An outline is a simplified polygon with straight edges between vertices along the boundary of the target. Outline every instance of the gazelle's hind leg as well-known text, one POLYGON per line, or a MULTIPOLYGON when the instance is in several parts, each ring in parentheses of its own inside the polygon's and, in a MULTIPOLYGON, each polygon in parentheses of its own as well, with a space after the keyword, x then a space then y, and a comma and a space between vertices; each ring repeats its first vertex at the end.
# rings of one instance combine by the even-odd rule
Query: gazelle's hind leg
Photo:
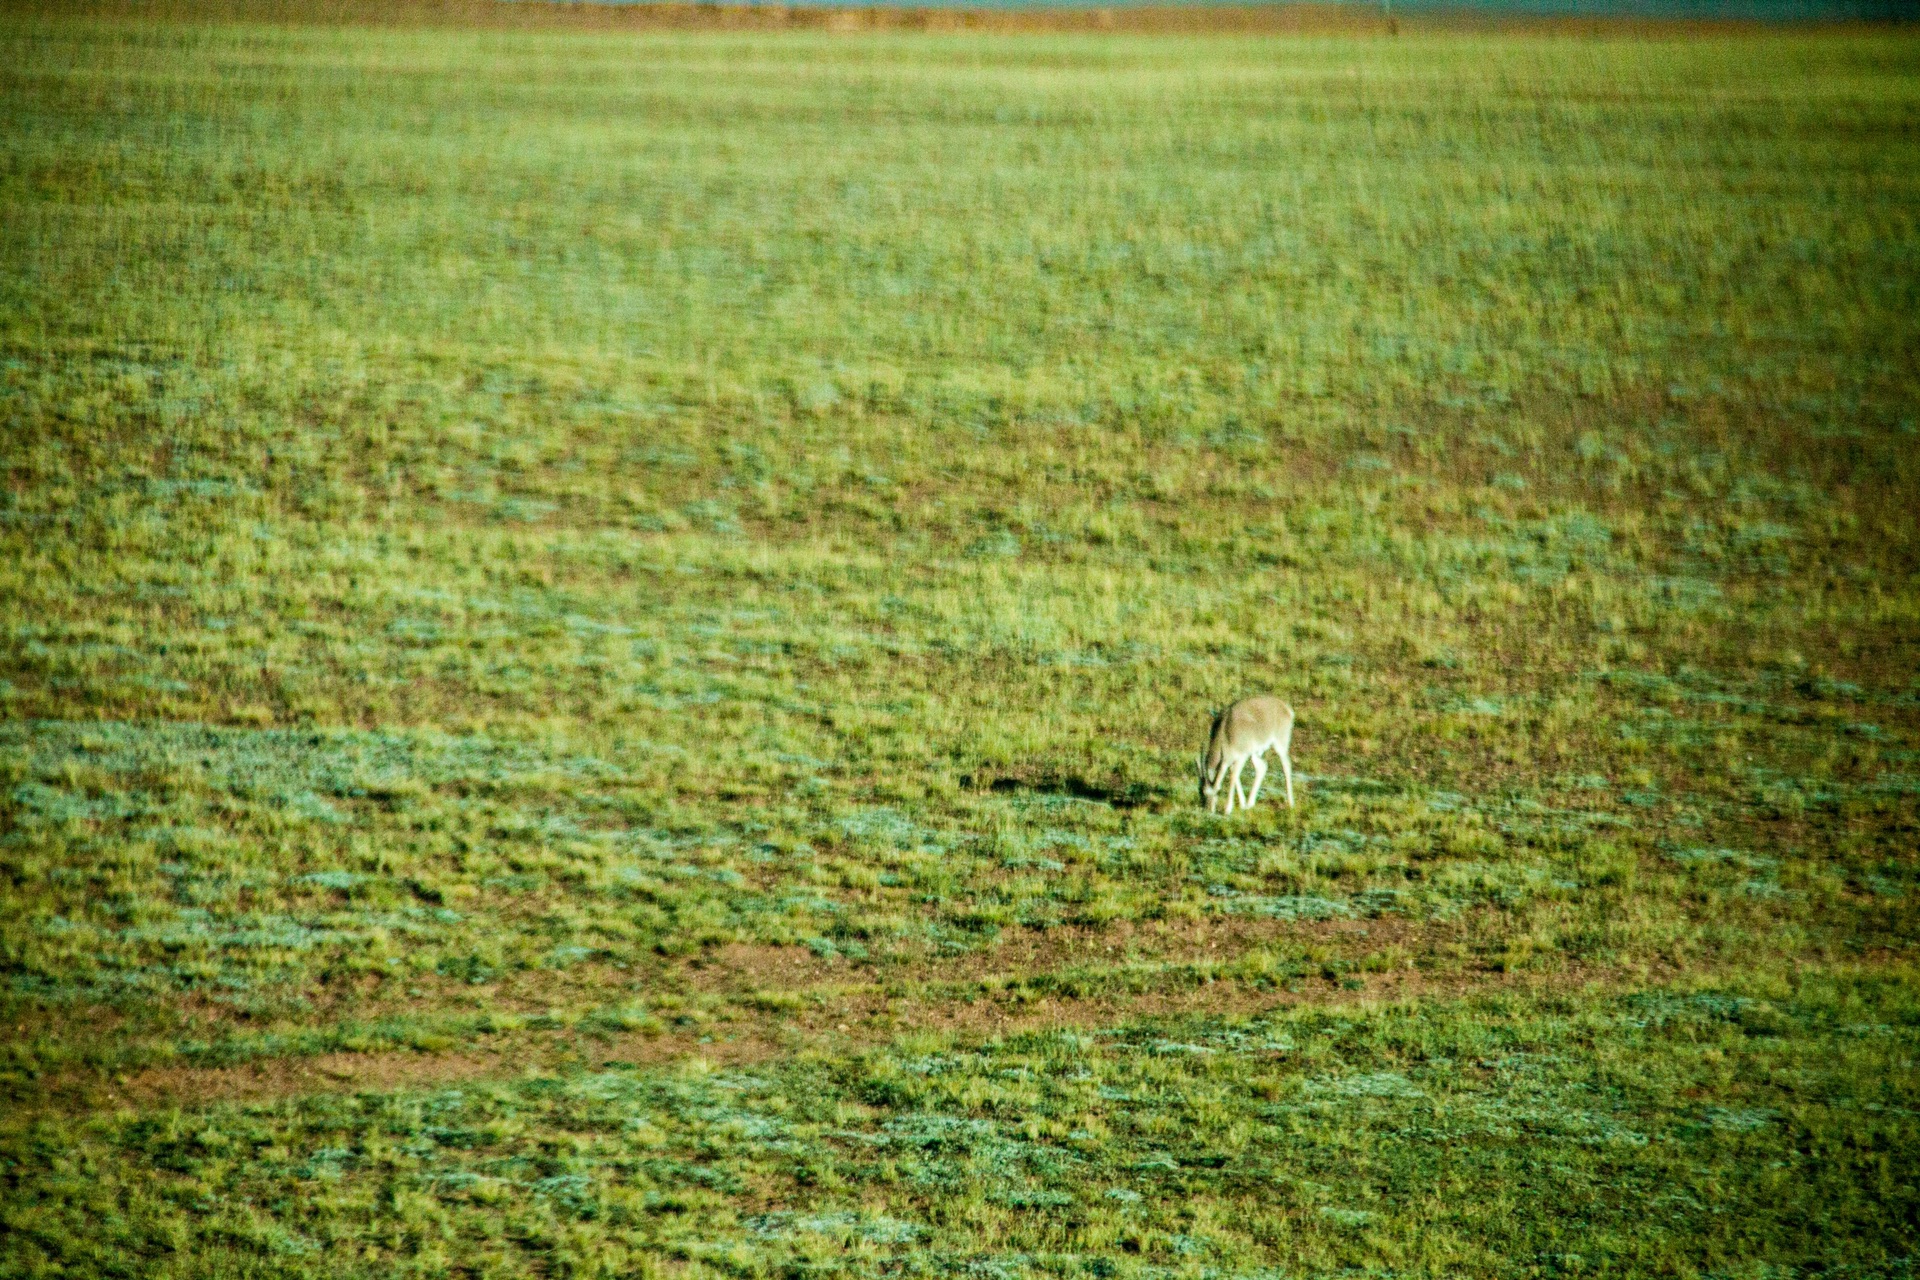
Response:
POLYGON ((1278 753, 1285 779, 1287 802, 1290 809, 1294 808, 1294 796, 1291 772, 1290 753, 1288 747, 1282 746, 1278 753))
POLYGON ((1247 807, 1251 808, 1256 804, 1259 792, 1268 768, 1264 761, 1264 750, 1254 754, 1251 758, 1255 771, 1252 793, 1247 802, 1247 807))

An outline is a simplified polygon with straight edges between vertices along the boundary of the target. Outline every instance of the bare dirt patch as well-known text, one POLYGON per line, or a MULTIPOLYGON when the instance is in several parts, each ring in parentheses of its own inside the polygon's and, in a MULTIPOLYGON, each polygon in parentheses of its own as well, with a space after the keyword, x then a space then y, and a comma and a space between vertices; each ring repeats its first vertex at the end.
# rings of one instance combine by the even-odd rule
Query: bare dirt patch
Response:
POLYGON ((384 1092, 573 1067, 656 1064, 700 1058, 720 1065, 753 1062, 809 1050, 857 1053, 915 1033, 990 1038, 1035 1031, 1097 1028, 1157 1017, 1205 1014, 1243 1016, 1305 1004, 1354 1009, 1419 998, 1455 998, 1480 990, 1567 990, 1606 980, 1605 975, 1584 972, 1435 975, 1405 970, 1364 976, 1358 989, 1318 982, 1296 991, 1261 991, 1225 981, 1181 991, 1075 999, 1052 996, 1033 999, 1012 991, 966 1000, 920 1001, 897 998, 869 989, 831 996, 798 1010, 731 1010, 701 1026, 588 1038, 571 1032, 515 1032, 447 1052, 329 1053, 301 1059, 273 1059, 235 1067, 149 1069, 120 1079, 70 1078, 45 1098, 55 1110, 88 1105, 190 1106, 327 1093, 384 1092))
POLYGON ((1076 964, 1115 964, 1129 961, 1170 965, 1228 961, 1261 947, 1320 947, 1344 956, 1395 946, 1405 949, 1457 935, 1458 925, 1437 926, 1390 919, 1301 922, 1209 918, 1144 922, 1118 921, 1104 927, 1067 927, 1007 934, 997 945, 981 951, 895 963, 871 963, 813 956, 806 948, 740 944, 722 947, 687 962, 682 975, 691 989, 706 991, 802 990, 827 983, 866 980, 886 983, 939 984, 964 982, 998 974, 1036 975, 1076 964))
MULTIPOLYGON (((679 958, 584 963, 569 969, 508 972, 479 985, 431 973, 314 983, 298 991, 319 1019, 372 1018, 469 1008, 521 1014, 662 995, 744 996, 767 992, 793 993, 863 984, 948 985, 1007 975, 1034 976, 1076 965, 1225 963, 1261 947, 1350 960, 1390 947, 1415 955, 1462 936, 1468 926, 1394 920, 1279 921, 1202 918, 1010 931, 988 948, 946 956, 863 960, 817 955, 804 946, 735 943, 679 958)), ((171 1004, 197 1037, 253 1023, 248 1016, 202 995, 185 994, 171 1004)), ((38 1031, 75 1021, 71 1009, 19 1013, 19 1031, 38 1031)), ((105 1008, 88 1011, 83 1021, 98 1033, 126 1019, 105 1008)))

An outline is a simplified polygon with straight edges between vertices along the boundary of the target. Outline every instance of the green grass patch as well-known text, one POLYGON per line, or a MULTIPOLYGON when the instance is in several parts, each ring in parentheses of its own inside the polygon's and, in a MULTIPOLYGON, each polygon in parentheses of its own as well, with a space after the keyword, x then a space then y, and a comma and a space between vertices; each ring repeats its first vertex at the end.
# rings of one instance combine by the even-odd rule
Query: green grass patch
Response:
POLYGON ((1269 1275, 1350 1271, 1392 1275, 1743 1274, 1808 1267, 1894 1277, 1911 1266, 1920 1196, 1910 1161, 1920 1109, 1910 1062, 1920 1029, 1909 978, 1812 973, 1766 985, 1302 1010, 1247 1019, 1194 1018, 984 1041, 923 1038, 853 1057, 809 1056, 732 1069, 613 1067, 415 1092, 357 1094, 8 1127, 7 1265, 153 1274, 609 1274, 682 1265, 689 1274, 1269 1275))

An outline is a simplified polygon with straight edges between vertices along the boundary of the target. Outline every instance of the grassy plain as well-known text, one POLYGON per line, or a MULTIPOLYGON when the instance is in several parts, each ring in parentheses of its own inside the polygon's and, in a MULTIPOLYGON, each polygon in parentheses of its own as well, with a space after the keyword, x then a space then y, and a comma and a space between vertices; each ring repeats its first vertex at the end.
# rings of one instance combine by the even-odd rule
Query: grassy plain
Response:
POLYGON ((0 19, 0 638, 0 1272, 10 1275, 1910 1276, 1920 1255, 1920 861, 1920 40, 1904 30, 1603 39, 1483 33, 1269 38, 567 31, 46 17, 0 19), (1300 807, 1209 818, 1191 797, 1208 707, 1268 687, 1299 708, 1300 807))

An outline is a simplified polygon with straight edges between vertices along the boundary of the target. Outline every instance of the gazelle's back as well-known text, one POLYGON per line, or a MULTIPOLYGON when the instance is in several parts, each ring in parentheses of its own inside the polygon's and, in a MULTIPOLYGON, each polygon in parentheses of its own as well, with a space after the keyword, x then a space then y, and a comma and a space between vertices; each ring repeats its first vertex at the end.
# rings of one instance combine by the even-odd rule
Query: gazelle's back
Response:
POLYGON ((1286 742, 1290 737, 1294 716, 1292 708, 1278 697, 1263 695, 1243 699, 1226 708, 1215 721, 1212 745, 1237 754, 1269 742, 1286 742))

